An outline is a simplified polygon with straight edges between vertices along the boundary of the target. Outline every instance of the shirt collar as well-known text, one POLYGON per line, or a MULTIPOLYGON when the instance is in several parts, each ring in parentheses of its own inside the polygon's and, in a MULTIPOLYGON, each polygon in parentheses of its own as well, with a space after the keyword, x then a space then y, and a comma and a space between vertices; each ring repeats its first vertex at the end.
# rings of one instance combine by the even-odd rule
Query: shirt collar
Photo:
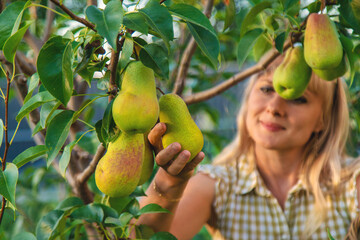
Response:
MULTIPOLYGON (((249 193, 254 190, 256 194, 267 197, 271 197, 271 192, 266 186, 263 179, 261 178, 260 174, 256 168, 253 170, 248 161, 243 157, 239 161, 238 165, 239 179, 237 182, 235 191, 238 194, 244 195, 249 193)), ((305 185, 300 178, 297 183, 291 188, 288 194, 294 194, 302 190, 306 190, 305 185)))

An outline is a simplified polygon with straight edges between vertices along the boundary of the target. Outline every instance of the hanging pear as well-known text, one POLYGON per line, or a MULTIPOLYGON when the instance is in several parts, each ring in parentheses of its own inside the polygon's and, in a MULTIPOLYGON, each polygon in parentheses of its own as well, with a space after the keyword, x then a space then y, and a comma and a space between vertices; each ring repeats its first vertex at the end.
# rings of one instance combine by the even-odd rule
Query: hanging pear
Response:
POLYGON ((182 150, 188 150, 191 154, 190 161, 200 152, 202 148, 204 143, 203 136, 200 130, 192 118, 185 103, 182 98, 175 94, 165 94, 159 98, 160 112, 159 117, 160 121, 166 124, 167 129, 162 139, 163 147, 165 148, 175 141, 181 144, 182 150))
POLYGON ((155 79, 153 70, 145 66, 139 61, 134 61, 129 64, 125 70, 121 86, 121 89, 114 101, 112 110, 114 121, 119 129, 124 132, 131 132, 144 133, 149 131, 156 123, 159 115, 159 106, 156 91, 155 79))
POLYGON ((95 182, 100 191, 111 197, 120 197, 127 196, 133 192, 138 184, 141 175, 141 171, 144 151, 144 136, 140 133, 132 133, 128 134, 123 131, 118 138, 114 142, 110 142, 106 153, 100 160, 95 171, 95 182))
POLYGON ((147 137, 148 134, 144 134, 145 149, 144 150, 143 162, 142 167, 140 179, 138 185, 142 185, 143 184, 150 179, 151 176, 153 171, 154 165, 154 153, 152 149, 151 145, 148 140, 147 137))
POLYGON ((304 43, 304 56, 307 63, 311 68, 320 69, 327 69, 337 67, 340 63, 342 59, 343 55, 343 50, 335 24, 331 20, 327 14, 321 14, 313 13, 308 16, 305 32, 304 43))
POLYGON ((310 67, 306 63, 304 57, 304 51, 302 46, 297 46, 286 51, 285 57, 281 63, 276 69, 273 75, 273 85, 275 90, 282 98, 287 99, 295 99, 300 97, 304 92, 310 80, 312 71, 310 67))
POLYGON ((342 76, 343 75, 345 74, 348 68, 345 55, 344 55, 341 62, 340 63, 338 67, 327 69, 313 69, 314 73, 322 79, 325 80, 330 81, 342 76))

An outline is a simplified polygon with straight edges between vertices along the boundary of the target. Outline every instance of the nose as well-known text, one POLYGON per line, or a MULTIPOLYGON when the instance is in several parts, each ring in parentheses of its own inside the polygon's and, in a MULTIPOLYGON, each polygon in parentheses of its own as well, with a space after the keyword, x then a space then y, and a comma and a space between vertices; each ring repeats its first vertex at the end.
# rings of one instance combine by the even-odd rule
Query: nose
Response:
POLYGON ((282 117, 285 116, 286 112, 286 100, 282 98, 277 94, 273 94, 271 99, 268 100, 266 111, 274 116, 282 117))

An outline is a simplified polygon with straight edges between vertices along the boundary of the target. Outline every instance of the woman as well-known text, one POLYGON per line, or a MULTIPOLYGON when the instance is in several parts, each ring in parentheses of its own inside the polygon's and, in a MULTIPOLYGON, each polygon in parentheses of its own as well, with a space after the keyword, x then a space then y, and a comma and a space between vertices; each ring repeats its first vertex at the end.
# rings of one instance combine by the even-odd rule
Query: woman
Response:
POLYGON ((348 133, 349 116, 344 86, 340 80, 327 82, 313 75, 307 89, 302 97, 294 100, 284 100, 273 90, 272 77, 275 67, 283 60, 279 57, 262 73, 251 80, 245 93, 243 104, 237 118, 238 130, 235 139, 214 161, 213 165, 201 165, 194 176, 194 170, 204 157, 202 151, 188 164, 190 153, 185 150, 180 152, 181 147, 177 142, 162 150, 161 137, 166 132, 166 126, 162 123, 157 124, 149 135, 149 140, 157 151, 156 161, 160 168, 140 204, 157 203, 175 214, 145 214, 139 219, 139 224, 147 224, 157 231, 169 231, 179 239, 191 239, 206 223, 214 232, 214 239, 328 239, 328 230, 335 239, 344 239, 352 220, 356 218, 359 199, 356 189, 360 187, 360 179, 357 174, 360 165, 358 160, 347 158, 345 154, 345 146, 348 133))

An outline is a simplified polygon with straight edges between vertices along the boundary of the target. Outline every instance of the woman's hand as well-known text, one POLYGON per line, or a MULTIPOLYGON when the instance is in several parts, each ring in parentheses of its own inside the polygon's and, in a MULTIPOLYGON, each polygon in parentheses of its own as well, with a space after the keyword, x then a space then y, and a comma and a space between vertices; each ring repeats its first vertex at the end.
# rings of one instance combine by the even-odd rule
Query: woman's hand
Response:
POLYGON ((156 155, 155 160, 157 164, 160 168, 158 174, 167 176, 170 178, 167 180, 172 180, 174 184, 186 181, 191 177, 196 166, 202 161, 204 157, 203 151, 196 155, 192 161, 188 162, 191 154, 188 150, 181 151, 181 146, 179 143, 175 142, 171 144, 166 148, 164 149, 162 145, 162 137, 166 131, 166 125, 163 123, 157 123, 148 135, 148 139, 151 144, 154 148, 156 155))

